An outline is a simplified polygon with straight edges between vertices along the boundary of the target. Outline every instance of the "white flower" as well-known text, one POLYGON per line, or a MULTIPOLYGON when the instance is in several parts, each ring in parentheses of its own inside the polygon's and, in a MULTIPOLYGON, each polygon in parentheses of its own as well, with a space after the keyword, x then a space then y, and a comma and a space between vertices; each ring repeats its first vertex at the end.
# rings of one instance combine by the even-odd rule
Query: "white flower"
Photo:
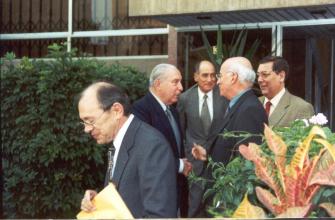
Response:
POLYGON ((302 120, 305 124, 306 127, 310 126, 309 125, 309 123, 307 119, 302 119, 302 120))
POLYGON ((320 126, 324 125, 328 123, 328 121, 325 115, 321 113, 317 113, 319 114, 312 116, 309 120, 310 123, 316 125, 320 125, 320 126))

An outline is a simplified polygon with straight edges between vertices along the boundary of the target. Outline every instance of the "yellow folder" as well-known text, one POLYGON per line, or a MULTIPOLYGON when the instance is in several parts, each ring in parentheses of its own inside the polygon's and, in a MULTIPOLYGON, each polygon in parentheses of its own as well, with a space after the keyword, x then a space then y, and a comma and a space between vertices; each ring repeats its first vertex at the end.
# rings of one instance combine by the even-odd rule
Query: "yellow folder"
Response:
POLYGON ((82 211, 77 215, 77 219, 134 219, 132 215, 119 194, 115 188, 115 186, 111 183, 100 192, 96 195, 92 201, 96 208, 96 210, 91 212, 88 212, 82 211))

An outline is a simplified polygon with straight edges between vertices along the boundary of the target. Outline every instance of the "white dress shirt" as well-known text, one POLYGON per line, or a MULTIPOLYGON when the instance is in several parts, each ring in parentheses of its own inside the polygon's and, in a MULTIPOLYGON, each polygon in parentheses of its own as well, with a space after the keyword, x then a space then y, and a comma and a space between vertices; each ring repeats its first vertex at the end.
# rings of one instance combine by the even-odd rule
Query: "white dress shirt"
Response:
POLYGON ((113 164, 114 164, 112 172, 112 176, 113 176, 115 167, 117 160, 118 154, 120 150, 121 144, 127 130, 135 115, 131 114, 130 115, 123 125, 122 126, 116 135, 113 142, 115 149, 115 153, 113 159, 113 164))
POLYGON ((263 102, 264 109, 266 104, 269 100, 271 103, 270 110, 269 115, 269 117, 277 106, 285 92, 286 91, 284 87, 281 91, 270 100, 269 99, 265 97, 264 104, 263 102))
MULTIPOLYGON (((213 90, 212 90, 205 94, 207 94, 207 104, 211 120, 213 120, 213 90)), ((201 115, 202 106, 204 102, 204 97, 205 93, 198 87, 199 107, 199 118, 201 115)))

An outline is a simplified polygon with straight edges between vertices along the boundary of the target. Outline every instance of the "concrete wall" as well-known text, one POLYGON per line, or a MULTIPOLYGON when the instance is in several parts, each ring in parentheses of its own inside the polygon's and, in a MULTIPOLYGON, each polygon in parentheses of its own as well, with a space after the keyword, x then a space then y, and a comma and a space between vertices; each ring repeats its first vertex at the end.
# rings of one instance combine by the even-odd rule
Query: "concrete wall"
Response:
POLYGON ((328 4, 332 4, 335 3, 335 0, 206 0, 140 0, 129 0, 129 16, 143 16, 158 15, 179 14, 190 13, 213 12, 226 11, 245 10, 289 7, 308 6, 328 4))
MULTIPOLYGON (((149 76, 151 72, 154 67, 155 66, 160 63, 168 63, 168 58, 166 57, 167 58, 143 59, 133 59, 109 60, 103 60, 107 63, 110 64, 118 62, 123 65, 130 66, 131 66, 140 71, 145 73, 149 76)), ((104 59, 100 59, 102 60, 104 59)))

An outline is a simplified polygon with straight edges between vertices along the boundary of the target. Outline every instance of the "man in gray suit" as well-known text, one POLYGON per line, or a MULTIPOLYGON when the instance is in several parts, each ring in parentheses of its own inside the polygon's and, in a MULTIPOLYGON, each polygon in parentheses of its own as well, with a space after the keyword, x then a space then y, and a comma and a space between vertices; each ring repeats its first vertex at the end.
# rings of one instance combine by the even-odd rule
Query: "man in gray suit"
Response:
MULTIPOLYGON (((222 123, 226 109, 228 105, 228 100, 220 96, 218 87, 216 85, 216 73, 214 65, 210 62, 205 60, 198 63, 195 68, 194 79, 197 84, 191 87, 180 96, 177 107, 180 117, 181 126, 184 133, 185 140, 185 151, 187 159, 192 163, 194 173, 198 176, 204 176, 204 162, 199 160, 195 160, 191 153, 194 143, 198 144, 208 148, 209 146, 208 140, 212 137, 217 136, 220 131, 220 124, 222 123)), ((205 208, 203 202, 203 189, 200 183, 192 183, 189 190, 189 204, 188 217, 206 217, 205 208)))
MULTIPOLYGON (((115 185, 117 190, 132 214, 136 218, 177 218, 177 210, 176 173, 175 175, 176 166, 173 154, 169 144, 161 133, 139 119, 130 114, 131 108, 128 97, 118 88, 114 85, 104 82, 99 82, 93 84, 84 90, 80 98, 78 106, 80 117, 84 126, 84 131, 92 136, 96 140, 98 144, 108 144, 113 146, 111 150, 115 149, 115 154, 111 153, 109 155, 108 167, 106 175, 107 185, 110 181, 115 185)), ((89 212, 96 209, 91 201, 97 193, 92 190, 87 190, 81 203, 81 210, 89 212)))
POLYGON ((289 126, 292 121, 299 119, 309 118, 314 114, 314 110, 312 105, 301 98, 293 95, 285 88, 285 82, 289 75, 289 66, 286 60, 281 57, 277 56, 268 56, 263 58, 260 62, 257 73, 259 86, 263 95, 260 99, 269 117, 269 125, 279 127, 285 127, 289 126))

